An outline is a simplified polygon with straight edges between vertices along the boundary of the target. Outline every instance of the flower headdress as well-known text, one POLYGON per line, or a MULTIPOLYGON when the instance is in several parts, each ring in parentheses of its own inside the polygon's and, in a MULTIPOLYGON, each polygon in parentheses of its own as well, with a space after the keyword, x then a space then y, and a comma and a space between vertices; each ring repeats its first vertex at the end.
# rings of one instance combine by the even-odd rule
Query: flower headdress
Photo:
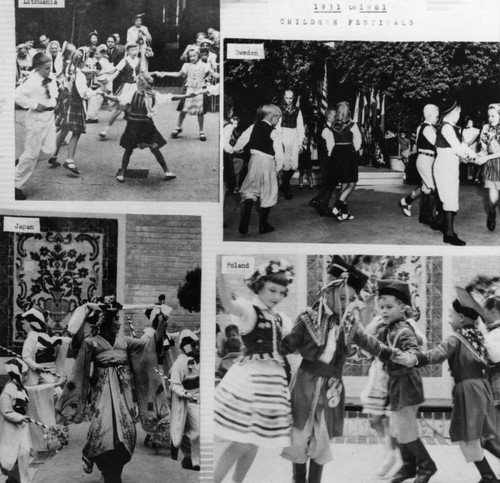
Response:
POLYGON ((257 283, 263 278, 268 277, 272 277, 274 274, 283 273, 286 279, 287 284, 291 284, 293 281, 294 272, 293 271, 293 266, 289 262, 284 259, 277 260, 271 260, 267 263, 260 265, 254 272, 251 276, 245 279, 247 285, 253 292, 257 283))

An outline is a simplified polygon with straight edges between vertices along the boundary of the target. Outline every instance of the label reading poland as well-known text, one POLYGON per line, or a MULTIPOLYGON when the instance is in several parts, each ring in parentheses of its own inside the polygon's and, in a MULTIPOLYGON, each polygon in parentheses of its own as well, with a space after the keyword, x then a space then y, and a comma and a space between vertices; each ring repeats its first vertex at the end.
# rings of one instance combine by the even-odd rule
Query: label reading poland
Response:
POLYGON ((256 44, 258 43, 239 44, 229 43, 227 46, 227 59, 236 59, 259 60, 265 58, 264 45, 263 43, 256 44))
POLYGON ((221 272, 224 274, 232 274, 251 275, 254 271, 254 257, 234 256, 223 256, 222 261, 221 272))
POLYGON ((10 217, 6 216, 4 219, 4 231, 7 232, 32 233, 40 233, 40 218, 10 217))

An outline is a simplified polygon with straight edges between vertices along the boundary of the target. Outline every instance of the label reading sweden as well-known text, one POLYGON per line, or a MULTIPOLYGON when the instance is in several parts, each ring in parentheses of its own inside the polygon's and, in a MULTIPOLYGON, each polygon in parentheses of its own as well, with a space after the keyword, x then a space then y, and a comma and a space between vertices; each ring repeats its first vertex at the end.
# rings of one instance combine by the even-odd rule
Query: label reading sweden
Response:
POLYGON ((227 43, 227 59, 239 59, 256 60, 260 60, 265 58, 264 45, 263 43, 240 43, 236 44, 232 43, 227 43))

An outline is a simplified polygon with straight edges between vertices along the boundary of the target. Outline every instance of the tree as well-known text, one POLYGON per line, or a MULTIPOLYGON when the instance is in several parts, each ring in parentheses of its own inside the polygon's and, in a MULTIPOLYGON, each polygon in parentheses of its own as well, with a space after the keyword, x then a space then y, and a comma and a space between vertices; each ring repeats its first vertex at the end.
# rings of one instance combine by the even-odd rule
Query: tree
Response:
POLYGON ((491 100, 495 98, 500 86, 500 44, 488 43, 454 42, 338 42, 331 56, 336 70, 341 73, 347 72, 346 82, 352 83, 357 90, 368 92, 372 88, 385 93, 387 97, 387 124, 402 125, 408 128, 418 123, 424 105, 430 102, 440 104, 445 97, 452 96, 458 98, 464 110, 475 116, 478 104, 484 109, 491 100))

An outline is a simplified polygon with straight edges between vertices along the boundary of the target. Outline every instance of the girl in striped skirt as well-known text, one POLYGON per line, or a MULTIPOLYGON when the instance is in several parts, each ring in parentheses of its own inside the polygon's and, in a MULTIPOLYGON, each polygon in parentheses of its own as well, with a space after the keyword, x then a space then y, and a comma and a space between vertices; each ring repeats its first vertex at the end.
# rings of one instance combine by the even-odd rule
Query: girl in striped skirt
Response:
POLYGON ((500 104, 490 104, 488 110, 488 123, 483 128, 480 135, 481 151, 485 154, 489 154, 499 152, 499 157, 491 160, 486 163, 483 169, 484 185, 488 190, 489 200, 489 210, 487 220, 487 229, 494 232, 496 225, 496 211, 499 198, 500 184, 500 104))
POLYGON ((284 359, 279 350, 285 325, 289 320, 274 309, 287 294, 287 288, 293 279, 293 268, 284 260, 273 260, 258 268, 247 281, 247 286, 258 296, 251 302, 241 299, 233 300, 222 278, 218 285, 219 295, 224 306, 233 314, 239 317, 238 325, 245 348, 244 354, 231 367, 220 383, 215 394, 215 433, 226 445, 217 459, 214 474, 214 481, 218 483, 222 481, 232 466, 236 463, 232 478, 232 482, 242 482, 254 460, 259 446, 274 448, 280 448, 290 445, 291 418, 290 397, 284 359))

